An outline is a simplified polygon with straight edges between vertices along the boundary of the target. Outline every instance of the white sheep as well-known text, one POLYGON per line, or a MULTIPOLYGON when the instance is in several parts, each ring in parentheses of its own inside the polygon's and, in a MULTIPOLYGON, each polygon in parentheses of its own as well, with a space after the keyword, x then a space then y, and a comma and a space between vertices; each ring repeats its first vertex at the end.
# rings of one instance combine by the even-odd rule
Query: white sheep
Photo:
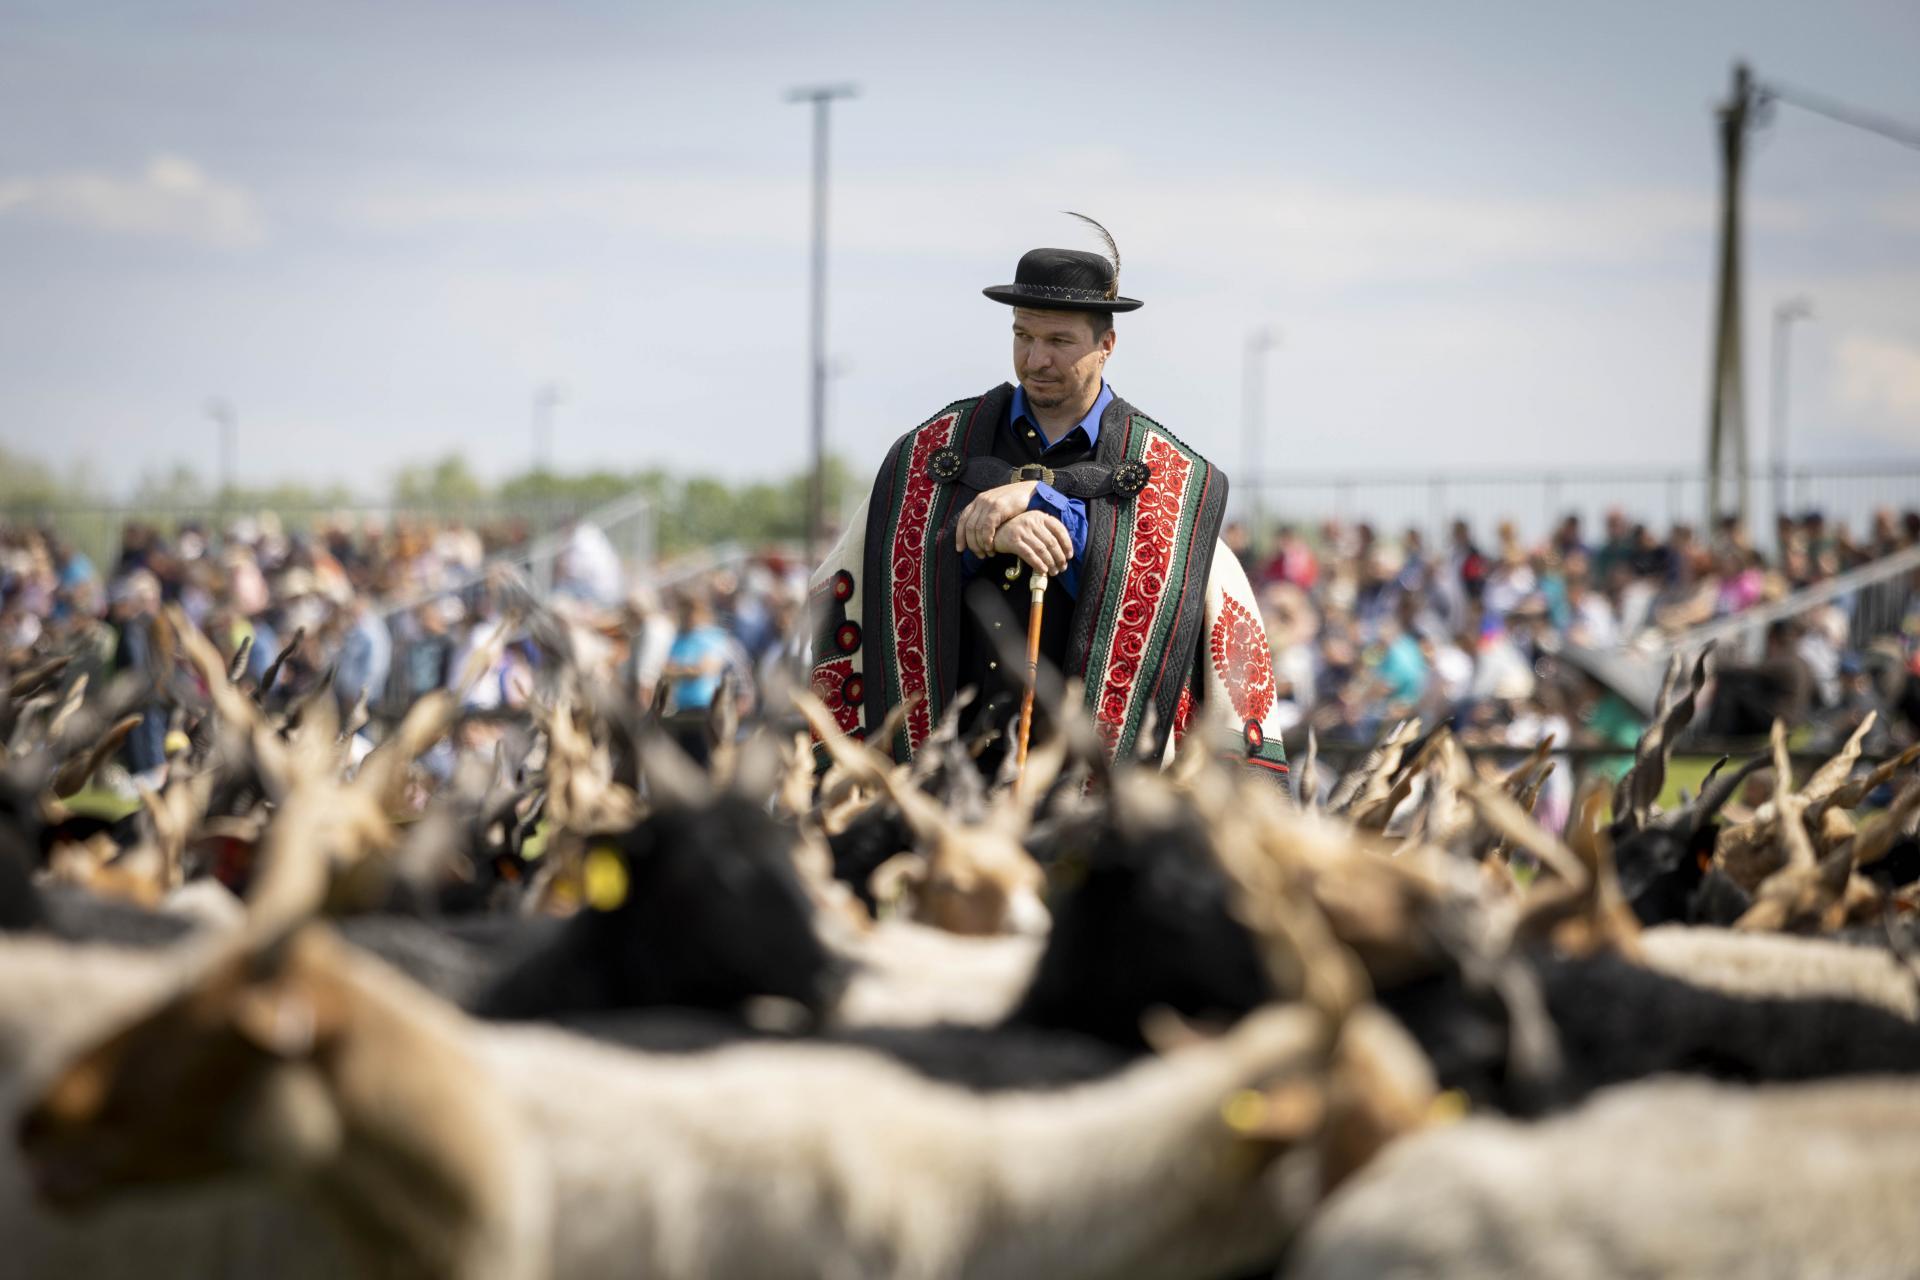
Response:
POLYGON ((46 1087, 22 1124, 22 1144, 40 1185, 84 1202, 130 1186, 196 1184, 215 1171, 248 1175, 324 1212, 363 1265, 402 1274, 477 1276, 1189 1276, 1225 1273, 1278 1255, 1300 1213, 1334 1180, 1423 1113, 1430 1086, 1419 1052, 1382 1018, 1355 1014, 1332 1055, 1322 1015, 1300 1007, 1265 1010, 1223 1037, 1143 1064, 1107 1082, 1044 1095, 978 1096, 928 1082, 862 1050, 749 1044, 693 1058, 651 1059, 546 1028, 479 1025, 317 928, 269 947, 227 955, 161 1010, 79 1056, 46 1087))
POLYGON ((1412 1136, 1392 1147, 1330 1200, 1290 1255, 1285 1280, 1535 1280, 1584 1280, 1628 1276, 1739 1280, 1780 1277, 1874 1280, 1913 1276, 1920 1253, 1920 1219, 1912 1213, 1911 1190, 1920 1183, 1920 1085, 1899 1080, 1744 1088, 1671 1078, 1605 1090, 1578 1112, 1530 1126, 1490 1117, 1412 1136))
POLYGON ((1913 971, 1887 948, 1862 947, 1820 938, 1673 925, 1650 929, 1640 935, 1641 960, 1646 966, 1669 977, 1726 994, 1754 998, 1850 1000, 1880 1008, 1909 1021, 1920 1020, 1920 994, 1913 971))

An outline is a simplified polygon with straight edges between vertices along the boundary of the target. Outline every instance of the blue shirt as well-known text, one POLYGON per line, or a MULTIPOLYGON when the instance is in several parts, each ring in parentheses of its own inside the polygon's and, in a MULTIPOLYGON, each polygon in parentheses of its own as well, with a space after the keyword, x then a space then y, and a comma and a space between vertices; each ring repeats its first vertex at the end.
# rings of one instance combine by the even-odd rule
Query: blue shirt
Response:
MULTIPOLYGON (((1069 594, 1077 598, 1079 570, 1086 545, 1088 525, 1084 500, 1062 494, 1046 483, 1038 483, 1027 509, 1042 511, 1061 521, 1068 533, 1072 544, 1072 559, 1060 579, 1069 594)), ((1050 448, 1077 430, 1085 433, 1090 450, 1099 441, 1101 417, 1115 396, 1103 379, 1100 392, 1087 414, 1056 439, 1049 438, 1031 412, 1024 389, 1016 384, 1008 416, 1008 429, 1018 435, 1027 425, 1037 432, 1050 448)), ((963 554, 965 569, 970 576, 978 567, 978 559, 970 551, 963 554)))
MULTIPOLYGON (((707 625, 681 632, 672 643, 666 659, 669 664, 695 667, 703 665, 715 657, 725 658, 730 637, 719 625, 707 625)), ((723 671, 715 670, 709 673, 675 679, 671 688, 672 710, 676 712, 709 707, 720 683, 723 671)))

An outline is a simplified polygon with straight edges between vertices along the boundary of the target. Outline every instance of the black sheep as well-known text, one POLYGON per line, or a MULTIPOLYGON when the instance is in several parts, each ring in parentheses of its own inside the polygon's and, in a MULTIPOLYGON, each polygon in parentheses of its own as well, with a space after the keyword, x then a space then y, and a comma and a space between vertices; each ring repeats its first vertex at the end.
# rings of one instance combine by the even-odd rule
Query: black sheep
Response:
POLYGON ((1719 831, 1713 818, 1749 775, 1768 762, 1760 755, 1729 774, 1711 777, 1697 799, 1677 812, 1636 828, 1629 817, 1619 820, 1612 829, 1613 855, 1622 893, 1642 924, 1683 923, 1731 924, 1745 908, 1744 893, 1721 873, 1707 869, 1719 831))
POLYGON ((1165 1007, 1192 1019, 1230 1022, 1274 998, 1274 990, 1251 935, 1232 914, 1232 884, 1214 860, 1206 823, 1181 799, 1163 813, 1148 816, 1104 806, 1044 838, 1038 856, 1051 867, 1053 926, 1030 986, 1008 1021, 1013 1025, 1080 1033, 1136 1053, 1147 1049, 1140 1021, 1149 1008, 1165 1007))
POLYGON ((878 912, 878 904, 870 888, 872 873, 891 857, 914 847, 914 837, 898 807, 884 800, 867 807, 854 817, 843 830, 828 837, 835 878, 849 886, 870 912, 878 912))
POLYGON ((842 983, 841 967, 813 930, 811 905, 792 859, 795 833, 738 795, 726 793, 693 805, 666 803, 613 844, 596 845, 590 857, 616 857, 627 881, 617 901, 581 910, 549 941, 500 978, 477 1002, 476 1012, 495 1018, 533 1018, 575 1012, 669 1005, 731 1012, 756 997, 782 997, 818 1015, 828 1010, 842 983))

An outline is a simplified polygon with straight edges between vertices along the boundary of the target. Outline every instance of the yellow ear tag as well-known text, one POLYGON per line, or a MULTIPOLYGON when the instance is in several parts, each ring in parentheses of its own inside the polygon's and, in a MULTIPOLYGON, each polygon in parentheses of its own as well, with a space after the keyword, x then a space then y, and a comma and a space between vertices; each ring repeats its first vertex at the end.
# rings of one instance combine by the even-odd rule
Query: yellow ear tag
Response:
POLYGON ((1259 1092, 1251 1089, 1242 1089, 1230 1096, 1222 1106, 1222 1115, 1229 1128, 1242 1135, 1251 1135, 1258 1131, 1266 1116, 1267 1108, 1265 1099, 1259 1092))
POLYGON ((178 755, 188 750, 191 744, 188 735, 179 730, 173 730, 166 734, 163 744, 163 753, 168 756, 178 755))
POLYGON ((629 890, 629 878, 623 861, 610 846, 601 845, 591 849, 586 856, 584 868, 584 887, 586 900, 593 909, 604 912, 616 909, 626 900, 629 890))
POLYGON ((1470 1110, 1470 1102, 1463 1090, 1451 1089, 1435 1095, 1428 1109, 1427 1118, 1428 1124, 1439 1125, 1452 1124, 1464 1119, 1470 1110))

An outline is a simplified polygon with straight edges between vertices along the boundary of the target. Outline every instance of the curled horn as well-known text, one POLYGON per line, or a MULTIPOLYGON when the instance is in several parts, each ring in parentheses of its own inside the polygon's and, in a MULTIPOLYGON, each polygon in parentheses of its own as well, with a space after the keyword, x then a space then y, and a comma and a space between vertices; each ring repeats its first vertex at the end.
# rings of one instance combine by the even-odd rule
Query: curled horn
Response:
POLYGON ((1104 243, 1113 266, 1113 274, 1106 291, 1106 296, 1111 299, 1117 297, 1121 266, 1121 256, 1114 238, 1102 224, 1087 215, 1071 211, 1064 211, 1069 215, 1086 223, 1097 231, 1104 243))

